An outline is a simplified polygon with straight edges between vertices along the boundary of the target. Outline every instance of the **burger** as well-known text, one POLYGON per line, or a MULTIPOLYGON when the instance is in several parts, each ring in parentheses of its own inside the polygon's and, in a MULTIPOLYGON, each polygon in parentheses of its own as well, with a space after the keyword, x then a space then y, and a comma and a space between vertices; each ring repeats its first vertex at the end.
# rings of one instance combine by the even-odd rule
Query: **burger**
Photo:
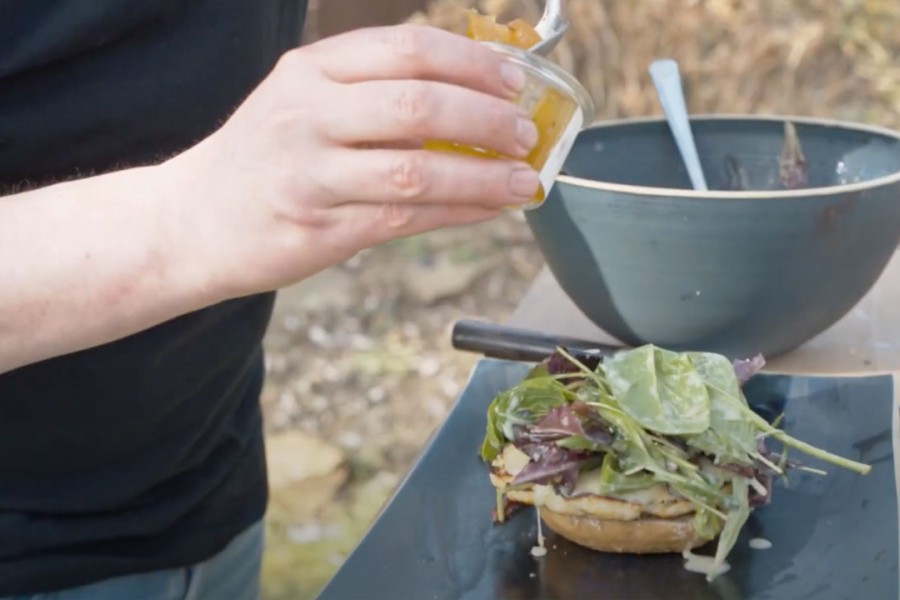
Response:
MULTIPOLYGON (((489 477, 498 494, 493 520, 502 524, 517 507, 536 506, 539 523, 574 543, 596 551, 616 553, 683 553, 690 569, 705 573, 710 580, 728 569, 726 560, 752 510, 771 501, 773 480, 794 468, 824 474, 787 457, 790 448, 830 464, 866 475, 871 467, 814 447, 792 437, 779 428, 780 416, 771 423, 749 407, 742 385, 766 364, 762 356, 734 362, 717 353, 669 351, 650 344, 604 356, 589 353, 576 358, 562 348, 530 370, 522 381, 497 395, 489 406, 481 457, 489 466, 489 477), (690 551, 717 540, 714 556, 701 558, 690 551), (769 447, 772 439, 781 445, 777 452, 769 447)), ((540 531, 538 553, 545 552, 540 531)))

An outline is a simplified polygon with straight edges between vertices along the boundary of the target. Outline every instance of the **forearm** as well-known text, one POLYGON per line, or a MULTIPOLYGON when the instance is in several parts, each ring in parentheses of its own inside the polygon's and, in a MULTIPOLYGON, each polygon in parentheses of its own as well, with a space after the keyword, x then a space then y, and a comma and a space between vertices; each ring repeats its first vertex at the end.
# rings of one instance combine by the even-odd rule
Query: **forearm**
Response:
POLYGON ((37 361, 113 341, 219 300, 203 271, 191 260, 189 232, 181 233, 185 225, 181 212, 183 192, 175 172, 163 167, 145 167, 69 182, 0 198, 0 373, 37 361))
POLYGON ((463 225, 495 216, 502 207, 530 203, 539 189, 539 175, 523 161, 539 139, 536 127, 511 101, 526 86, 525 72, 493 50, 464 37, 430 28, 406 26, 356 31, 286 53, 269 75, 214 134, 160 167, 129 170, 0 198, 0 372, 121 338, 186 313, 229 298, 283 287, 339 262, 370 246, 444 226, 463 225), (444 139, 518 158, 490 161, 458 153, 421 151, 421 139, 444 139))

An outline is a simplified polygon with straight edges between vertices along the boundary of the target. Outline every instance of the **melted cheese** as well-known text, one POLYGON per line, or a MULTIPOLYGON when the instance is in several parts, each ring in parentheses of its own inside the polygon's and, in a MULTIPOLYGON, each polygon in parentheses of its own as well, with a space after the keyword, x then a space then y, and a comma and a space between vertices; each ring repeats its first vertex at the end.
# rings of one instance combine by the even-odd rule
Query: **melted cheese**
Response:
POLYGON ((544 507, 556 513, 574 515, 591 515, 601 518, 613 520, 635 520, 641 517, 641 506, 623 501, 604 497, 588 495, 566 498, 555 493, 551 486, 541 485, 535 485, 531 489, 517 490, 509 490, 506 495, 510 500, 539 507, 544 507))
POLYGON ((513 445, 507 444, 498 458, 500 467, 507 473, 513 477, 523 470, 530 461, 530 457, 513 445))

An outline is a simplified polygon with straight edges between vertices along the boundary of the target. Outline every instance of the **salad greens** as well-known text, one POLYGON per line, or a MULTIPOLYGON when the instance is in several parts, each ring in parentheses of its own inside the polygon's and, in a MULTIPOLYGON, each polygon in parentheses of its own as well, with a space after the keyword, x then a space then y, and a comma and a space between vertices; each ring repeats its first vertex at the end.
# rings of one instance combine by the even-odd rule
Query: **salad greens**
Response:
MULTIPOLYGON (((783 476, 787 468, 804 467, 768 449, 765 441, 769 438, 831 464, 866 475, 871 467, 821 450, 792 437, 755 413, 749 406, 740 386, 766 364, 760 356, 733 362, 723 356, 704 352, 675 352, 648 345, 581 362, 562 349, 531 370, 519 384, 498 394, 488 409, 487 430, 481 450, 482 460, 490 463, 511 443, 530 459, 508 484, 513 487, 529 484, 552 485, 561 496, 577 495, 576 484, 580 474, 599 472, 600 495, 620 494, 645 489, 663 482, 694 505, 693 525, 700 536, 710 540, 719 537, 715 558, 716 568, 726 559, 753 507, 770 501, 772 477, 783 476)), ((504 520, 503 490, 498 491, 498 520, 504 520)))
POLYGON ((703 378, 692 362, 690 356, 650 346, 644 346, 630 351, 616 354, 604 361, 603 370, 611 391, 624 411, 641 426, 659 433, 678 434, 699 434, 710 428, 710 397, 703 378))
POLYGON ((809 182, 807 161, 803 152, 795 125, 788 120, 784 125, 784 142, 778 160, 780 182, 787 189, 797 189, 807 186, 809 182))

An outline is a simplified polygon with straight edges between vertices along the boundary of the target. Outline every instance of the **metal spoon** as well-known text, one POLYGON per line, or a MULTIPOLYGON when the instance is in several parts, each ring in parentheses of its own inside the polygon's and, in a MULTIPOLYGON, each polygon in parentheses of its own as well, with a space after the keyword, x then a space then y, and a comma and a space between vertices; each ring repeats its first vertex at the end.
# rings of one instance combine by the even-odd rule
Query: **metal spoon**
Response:
POLYGON ((708 189, 698 155, 689 120, 684 97, 678 65, 673 59, 661 59, 653 62, 648 69, 655 86, 659 100, 667 121, 691 180, 694 189, 704 191, 708 189))
POLYGON ((562 13, 561 4, 561 0, 547 0, 545 4, 543 15, 535 27, 536 31, 541 38, 541 41, 532 46, 528 51, 541 56, 547 56, 558 44, 569 27, 571 25, 562 13))

